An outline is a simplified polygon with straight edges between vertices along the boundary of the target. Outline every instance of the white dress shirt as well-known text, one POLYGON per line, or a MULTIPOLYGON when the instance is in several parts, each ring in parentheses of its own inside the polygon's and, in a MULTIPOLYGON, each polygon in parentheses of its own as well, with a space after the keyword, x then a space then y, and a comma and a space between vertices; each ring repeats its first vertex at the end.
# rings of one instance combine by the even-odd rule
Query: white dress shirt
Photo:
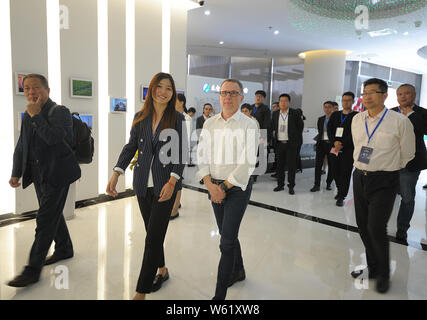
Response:
POLYGON ((226 180, 235 186, 239 187, 244 191, 255 168, 260 133, 256 123, 250 118, 242 114, 239 109, 233 116, 226 120, 222 116, 222 112, 205 121, 201 134, 197 152, 198 166, 199 170, 196 175, 196 180, 200 180, 210 174, 212 178, 220 180, 226 180))
POLYGON ((408 162, 414 158, 415 154, 415 136, 413 127, 409 119, 401 114, 389 110, 376 130, 368 144, 368 136, 366 130, 365 119, 368 127, 369 135, 373 132, 386 110, 385 107, 381 112, 374 117, 370 117, 367 111, 359 113, 352 119, 352 135, 354 146, 354 166, 360 170, 373 171, 396 171, 405 167, 408 162), (361 150, 364 147, 374 148, 368 164, 358 161, 361 150))
POLYGON ((288 122, 289 108, 288 110, 285 114, 280 111, 279 114, 278 129, 277 127, 278 133, 278 140, 281 141, 285 141, 289 140, 288 135, 288 122), (285 127, 285 131, 283 132, 282 133, 280 129, 282 125, 286 126, 285 127))

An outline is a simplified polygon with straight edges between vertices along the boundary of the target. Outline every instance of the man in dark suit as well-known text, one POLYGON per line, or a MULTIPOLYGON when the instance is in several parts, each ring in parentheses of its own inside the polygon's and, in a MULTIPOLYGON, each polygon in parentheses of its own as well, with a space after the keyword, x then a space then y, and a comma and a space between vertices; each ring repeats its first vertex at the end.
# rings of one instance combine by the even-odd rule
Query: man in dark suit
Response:
POLYGON ((358 113, 351 110, 354 102, 354 94, 351 92, 345 92, 342 97, 342 111, 336 111, 331 115, 327 130, 329 139, 333 144, 333 151, 335 151, 337 155, 333 156, 327 164, 332 166, 334 173, 334 178, 337 186, 338 192, 335 198, 337 200, 335 205, 342 207, 344 204, 344 200, 347 196, 350 184, 353 167, 353 156, 354 148, 351 129, 352 118, 358 113))
POLYGON ((70 112, 65 106, 57 106, 49 97, 50 91, 46 77, 36 74, 29 74, 23 80, 24 94, 29 102, 22 122, 20 136, 14 152, 12 176, 9 183, 14 189, 21 185, 19 181, 22 176, 23 189, 34 182, 35 188, 40 207, 37 214, 35 239, 30 253, 29 262, 22 273, 7 284, 13 287, 24 287, 38 281, 43 265, 51 264, 73 256, 73 247, 63 214, 63 210, 66 200, 70 184, 80 178, 81 172, 74 153, 71 148, 73 144, 73 137, 72 120, 70 112), (54 254, 46 259, 52 241, 56 241, 54 254))
POLYGON ((409 84, 402 84, 397 90, 397 98, 399 106, 391 109, 408 117, 414 128, 416 149, 415 158, 408 163, 405 168, 401 169, 399 173, 401 202, 397 218, 397 227, 396 238, 401 241, 406 241, 407 237, 407 231, 410 226, 410 221, 414 213, 416 189, 416 185, 421 171, 427 168, 427 153, 424 141, 424 137, 427 133, 427 110, 414 104, 416 96, 416 92, 415 87, 409 84))
POLYGON ((196 129, 202 129, 203 127, 204 122, 209 118, 210 113, 213 108, 211 104, 209 103, 204 104, 203 113, 200 117, 197 118, 196 123, 196 129))
POLYGON ((261 130, 266 130, 267 134, 267 141, 270 146, 271 143, 272 133, 271 126, 271 113, 269 107, 263 103, 266 96, 266 92, 262 90, 255 91, 255 104, 252 105, 252 114, 257 120, 259 124, 261 130))
POLYGON ((326 101, 323 105, 325 115, 318 118, 317 126, 318 128, 318 134, 316 138, 316 149, 315 172, 315 180, 313 188, 309 191, 315 192, 320 190, 320 185, 322 170, 322 166, 326 155, 328 159, 329 167, 328 165, 327 185, 326 189, 331 191, 331 184, 333 180, 333 171, 330 164, 334 162, 330 160, 333 156, 330 152, 332 144, 328 137, 327 130, 328 123, 331 115, 333 111, 333 106, 331 101, 326 101))
POLYGON ((286 164, 288 168, 288 180, 289 194, 295 194, 294 190, 295 182, 295 177, 297 162, 297 154, 298 146, 302 144, 303 121, 299 113, 295 110, 290 108, 290 103, 291 97, 287 94, 282 94, 279 98, 280 111, 273 114, 273 126, 274 136, 277 142, 276 153, 278 186, 274 190, 275 192, 284 190, 285 168, 286 164))

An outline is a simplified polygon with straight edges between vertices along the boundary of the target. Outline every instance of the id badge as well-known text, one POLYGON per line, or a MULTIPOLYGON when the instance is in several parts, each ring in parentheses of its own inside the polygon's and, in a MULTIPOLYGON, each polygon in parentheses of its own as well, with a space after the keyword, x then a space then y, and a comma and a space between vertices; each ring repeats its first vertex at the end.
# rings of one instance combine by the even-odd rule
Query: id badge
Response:
POLYGON ((361 149, 359 156, 358 161, 362 163, 369 164, 370 160, 372 154, 374 149, 369 147, 363 146, 361 149))
POLYGON ((286 125, 280 125, 280 132, 284 133, 286 130, 286 125))
POLYGON ((343 137, 343 133, 344 129, 343 127, 338 127, 336 130, 336 137, 343 137))

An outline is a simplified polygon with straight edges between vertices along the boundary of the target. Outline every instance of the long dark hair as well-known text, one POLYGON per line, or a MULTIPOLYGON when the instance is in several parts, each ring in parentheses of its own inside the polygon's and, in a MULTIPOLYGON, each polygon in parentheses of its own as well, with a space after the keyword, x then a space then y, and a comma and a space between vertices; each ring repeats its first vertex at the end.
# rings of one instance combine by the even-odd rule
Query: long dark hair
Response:
POLYGON ((157 87, 161 80, 165 79, 169 79, 171 83, 173 91, 173 94, 171 99, 168 103, 161 120, 161 124, 160 129, 173 128, 175 127, 176 115, 175 107, 176 99, 176 90, 175 83, 171 75, 167 73, 160 72, 153 77, 150 83, 145 101, 142 107, 138 116, 133 122, 132 126, 134 126, 145 119, 145 118, 154 113, 153 92, 157 87))

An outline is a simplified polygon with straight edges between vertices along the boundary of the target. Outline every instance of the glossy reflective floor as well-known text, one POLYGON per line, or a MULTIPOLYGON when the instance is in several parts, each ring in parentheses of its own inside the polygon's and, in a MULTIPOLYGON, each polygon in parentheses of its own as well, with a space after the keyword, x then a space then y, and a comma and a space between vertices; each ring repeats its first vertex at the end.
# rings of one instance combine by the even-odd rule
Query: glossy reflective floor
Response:
MULTIPOLYGON (((252 205, 248 207, 240 229, 240 238, 246 272, 246 280, 235 284, 228 292, 228 299, 427 299, 427 251, 422 250, 420 243, 427 243, 426 228, 426 190, 421 187, 427 183, 427 170, 422 173, 418 182, 415 212, 408 235, 409 247, 391 242, 391 289, 386 295, 376 294, 374 281, 357 282, 348 275, 358 265, 366 264, 362 243, 358 234, 341 226, 356 226, 355 221, 352 194, 347 197, 344 208, 336 208, 334 199, 335 191, 322 190, 315 193, 308 192, 313 183, 313 168, 297 174, 296 196, 290 196, 286 189, 278 193, 272 192, 276 181, 268 175, 260 176, 254 187, 251 200, 299 213, 295 216, 252 205), (321 223, 311 216, 331 222, 340 222, 339 226, 321 223)), ((27 260, 34 235, 35 220, 28 221, 0 228, 0 299, 130 299, 134 296, 143 254, 145 230, 136 199, 132 197, 76 210, 76 217, 68 223, 75 250, 75 257, 44 268, 39 282, 27 288, 21 289, 10 288, 4 284, 21 271, 27 260)), ((148 299, 211 299, 214 293, 219 255, 219 237, 212 209, 205 193, 186 188, 183 193, 179 218, 170 222, 165 244, 166 263, 171 277, 158 292, 148 295, 148 299)), ((194 168, 187 168, 184 183, 199 188, 204 188, 194 180, 194 168)), ((396 214, 401 198, 397 197, 395 209, 389 223, 389 234, 394 235, 396 228, 396 214)))

